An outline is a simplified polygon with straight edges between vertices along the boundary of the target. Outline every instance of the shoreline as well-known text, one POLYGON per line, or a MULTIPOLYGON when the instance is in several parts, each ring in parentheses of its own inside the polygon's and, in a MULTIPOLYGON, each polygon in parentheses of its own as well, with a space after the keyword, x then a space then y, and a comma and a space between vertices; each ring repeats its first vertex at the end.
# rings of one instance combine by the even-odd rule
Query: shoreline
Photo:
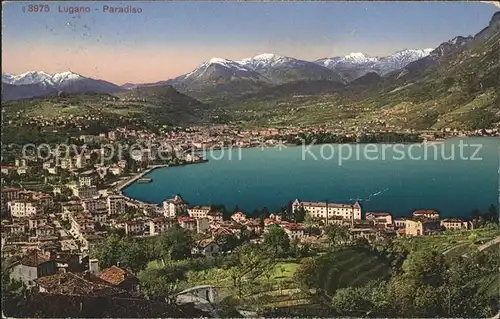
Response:
MULTIPOLYGON (((450 136, 442 138, 424 140, 420 142, 416 141, 414 142, 405 141, 407 142, 376 142, 372 143, 366 142, 359 142, 337 143, 326 142, 322 143, 315 143, 312 145, 344 145, 348 144, 357 145, 368 145, 372 144, 389 145, 394 145, 398 144, 403 145, 412 145, 433 144, 437 145, 439 144, 443 144, 451 140, 459 139, 480 138, 493 138, 489 136, 450 136)), ((258 144, 254 145, 246 145, 238 146, 240 145, 226 146, 216 146, 208 147, 205 149, 192 149, 189 151, 196 153, 201 153, 209 151, 216 151, 238 149, 248 149, 261 148, 263 145, 258 144)), ((299 147, 305 144, 283 143, 282 145, 286 147, 299 147)), ((277 147, 280 144, 274 145, 269 143, 268 147, 271 148, 277 147)))
POLYGON ((133 176, 122 184, 116 187, 114 190, 119 192, 119 195, 124 197, 126 200, 139 206, 144 205, 161 205, 154 203, 150 203, 129 197, 124 195, 123 191, 128 187, 136 182, 144 176, 152 172, 157 169, 161 168, 170 167, 183 166, 195 164, 205 163, 209 161, 204 159, 203 160, 174 165, 168 164, 162 164, 154 165, 145 169, 145 170, 133 176))
MULTIPOLYGON (((166 167, 184 166, 193 164, 203 163, 209 161, 204 159, 203 161, 189 162, 176 165, 166 164, 156 165, 149 167, 143 171, 133 176, 115 188, 119 193, 122 196, 128 200, 131 204, 151 206, 151 205, 158 206, 162 204, 160 203, 143 201, 136 198, 132 198, 124 195, 124 190, 139 179, 156 169, 166 167)), ((403 144, 409 144, 420 145, 424 144, 437 145, 442 144, 451 140, 456 140, 467 139, 467 137, 457 136, 454 136, 442 139, 429 140, 422 142, 409 142, 403 144)), ((466 218, 470 216, 470 212, 463 214, 446 214, 441 217, 446 218, 466 218)), ((335 144, 340 145, 345 144, 362 145, 371 143, 320 143, 323 144, 335 144)), ((260 146, 247 145, 249 146, 236 146, 238 148, 251 149, 256 149, 260 146)), ((235 147, 235 146, 225 146, 213 150, 230 150, 235 147)), ((192 149, 191 152, 203 153, 203 149, 192 149)), ((287 144, 287 147, 300 147, 300 145, 291 144, 287 144)), ((468 138, 490 138, 488 137, 476 136, 468 138)), ((406 217, 406 215, 401 215, 397 214, 393 217, 406 217)), ((397 143, 375 143, 378 144, 399 144, 397 143)), ((272 144, 269 148, 273 148, 272 144)))
POLYGON ((141 178, 145 175, 159 168, 167 167, 171 166, 168 164, 161 164, 157 165, 154 165, 137 174, 133 176, 122 184, 120 186, 116 187, 116 190, 120 192, 120 194, 122 193, 124 189, 141 178))

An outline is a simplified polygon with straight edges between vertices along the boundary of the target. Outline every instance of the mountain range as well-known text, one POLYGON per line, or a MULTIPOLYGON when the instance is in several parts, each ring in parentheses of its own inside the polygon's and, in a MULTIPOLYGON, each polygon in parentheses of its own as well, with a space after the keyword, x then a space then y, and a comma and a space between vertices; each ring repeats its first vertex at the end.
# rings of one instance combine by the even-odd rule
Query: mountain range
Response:
POLYGON ((370 57, 361 53, 354 53, 341 57, 326 58, 311 62, 275 54, 267 53, 236 61, 218 58, 213 58, 203 63, 192 71, 172 79, 153 83, 137 84, 127 83, 120 87, 109 82, 93 79, 71 72, 54 74, 32 71, 20 75, 2 74, 3 93, 2 99, 7 100, 27 98, 52 94, 57 92, 76 93, 92 92, 97 93, 112 93, 140 87, 171 85, 182 92, 191 94, 196 97, 206 98, 214 95, 227 96, 259 91, 277 85, 299 81, 329 81, 341 83, 347 83, 368 73, 374 72, 383 75, 405 66, 409 63, 426 56, 432 49, 412 50, 399 51, 386 57, 370 57))
MULTIPOLYGON (((442 43, 434 49, 403 50, 386 57, 371 57, 361 53, 353 53, 346 56, 307 61, 274 54, 263 54, 237 61, 218 58, 209 59, 190 72, 172 79, 152 83, 117 85, 104 81, 91 79, 69 72, 51 75, 41 72, 30 72, 16 76, 2 73, 2 100, 25 98, 61 92, 77 93, 94 92, 110 94, 121 100, 105 112, 121 114, 141 114, 148 110, 162 111, 162 120, 180 111, 182 116, 171 119, 169 123, 176 123, 175 119, 194 119, 201 112, 210 111, 206 118, 214 118, 231 123, 251 123, 258 126, 301 125, 329 124, 356 127, 442 128, 449 127, 471 129, 500 126, 500 12, 496 12, 487 26, 473 36, 458 36, 442 43), (183 113, 183 108, 189 109, 189 114, 183 113)), ((10 104, 11 110, 19 110, 15 101, 10 104)), ((144 117, 140 118, 159 122, 153 117, 144 117)), ((29 107, 35 112, 37 107, 35 103, 29 107)))
POLYGON ((341 57, 326 58, 315 61, 315 63, 322 65, 334 71, 339 74, 348 82, 352 81, 368 73, 376 73, 382 76, 394 71, 402 68, 412 62, 423 58, 429 55, 434 50, 429 48, 427 49, 409 49, 398 51, 388 56, 380 57, 371 57, 362 53, 354 53, 341 57))

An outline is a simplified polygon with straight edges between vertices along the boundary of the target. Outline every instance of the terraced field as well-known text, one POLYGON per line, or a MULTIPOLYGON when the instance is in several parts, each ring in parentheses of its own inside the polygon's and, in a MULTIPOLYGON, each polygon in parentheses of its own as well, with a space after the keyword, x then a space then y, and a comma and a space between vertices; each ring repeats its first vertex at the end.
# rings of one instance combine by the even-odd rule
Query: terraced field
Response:
POLYGON ((412 251, 421 250, 435 250, 444 254, 448 257, 458 256, 471 253, 477 250, 480 245, 483 244, 500 235, 500 227, 491 226, 477 229, 470 231, 451 231, 437 235, 397 239, 397 243, 408 248, 412 251))
POLYGON ((359 250, 351 248, 333 253, 326 257, 327 261, 321 272, 325 279, 321 287, 328 295, 340 288, 351 286, 361 286, 375 279, 387 278, 390 274, 390 267, 386 261, 373 252, 359 250))

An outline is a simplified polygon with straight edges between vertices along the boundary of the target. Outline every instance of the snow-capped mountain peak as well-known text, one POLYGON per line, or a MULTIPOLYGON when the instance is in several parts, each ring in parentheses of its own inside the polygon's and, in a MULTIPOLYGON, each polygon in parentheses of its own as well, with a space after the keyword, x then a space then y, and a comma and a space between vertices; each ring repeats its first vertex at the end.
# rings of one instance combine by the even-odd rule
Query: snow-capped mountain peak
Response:
POLYGON ((212 58, 206 63, 211 64, 215 63, 220 64, 224 64, 229 62, 229 63, 233 61, 226 59, 225 59, 214 57, 212 58))
POLYGON ((250 58, 246 58, 238 61, 237 62, 245 67, 246 67, 255 71, 259 71, 260 70, 278 66, 291 65, 295 65, 306 62, 299 60, 293 58, 279 55, 272 53, 263 53, 250 58))
POLYGON ((190 81, 194 81, 197 79, 202 79, 208 77, 216 77, 223 76, 221 77, 244 76, 253 76, 253 71, 236 61, 220 58, 214 57, 209 60, 201 64, 196 68, 192 71, 178 78, 182 81, 189 79, 190 81), (213 68, 213 66, 217 66, 218 70, 213 68))
POLYGON ((236 61, 220 58, 214 57, 212 58, 206 62, 200 65, 197 69, 204 68, 214 64, 220 65, 226 68, 231 69, 235 69, 243 71, 247 71, 249 70, 245 68, 236 61))
POLYGON ((56 92, 77 93, 109 93, 121 91, 121 88, 112 83, 100 80, 92 79, 70 71, 52 74, 47 73, 40 71, 30 71, 18 75, 6 74, 2 74, 2 83, 9 84, 8 88, 9 92, 5 93, 2 98, 5 99, 12 99, 27 98, 52 94, 56 92))
POLYGON ((53 75, 52 78, 53 83, 60 83, 66 81, 74 81, 79 80, 85 78, 79 74, 69 71, 66 72, 58 73, 53 75))
POLYGON ((272 53, 262 53, 264 54, 260 54, 253 57, 252 59, 257 60, 271 60, 277 58, 278 58, 282 57, 272 53))
POLYGON ((70 71, 59 73, 51 74, 41 71, 29 71, 18 75, 6 74, 2 74, 2 82, 14 85, 26 85, 33 84, 52 85, 56 85, 60 84, 65 81, 72 81, 86 78, 76 73, 70 71))
POLYGON ((326 58, 315 61, 315 63, 319 64, 335 71, 339 72, 348 79, 356 78, 370 72, 375 72, 380 75, 384 75, 395 70, 403 68, 410 63, 428 56, 434 49, 428 48, 423 49, 406 49, 395 52, 387 56, 377 57, 372 57, 363 53, 358 52, 354 52, 344 56, 326 58))
POLYGON ((50 82, 51 84, 52 75, 41 71, 29 71, 18 75, 6 74, 2 74, 2 82, 15 85, 21 85, 41 83, 50 82))
POLYGON ((377 58, 373 58, 360 52, 353 52, 349 54, 340 59, 342 61, 354 63, 365 63, 372 62, 377 60, 377 58))
POLYGON ((360 52, 351 52, 351 53, 345 56, 345 57, 360 58, 365 58, 365 54, 364 54, 360 52))

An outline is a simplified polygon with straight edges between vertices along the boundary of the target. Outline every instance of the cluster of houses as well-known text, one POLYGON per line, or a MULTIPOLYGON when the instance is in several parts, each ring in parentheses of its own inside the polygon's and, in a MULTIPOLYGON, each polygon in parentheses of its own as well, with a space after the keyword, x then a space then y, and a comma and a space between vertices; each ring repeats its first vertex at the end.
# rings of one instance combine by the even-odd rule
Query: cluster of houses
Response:
POLYGON ((52 195, 31 191, 26 191, 16 188, 5 188, 1 191, 2 205, 2 212, 9 217, 4 218, 1 225, 3 256, 9 256, 41 245, 46 246, 53 246, 56 250, 72 252, 76 251, 87 252, 106 235, 105 228, 117 223, 117 219, 126 212, 126 201, 124 197, 118 195, 100 196, 55 204, 52 195))
POLYGON ((96 297, 105 297, 132 296, 136 295, 139 282, 136 276, 127 270, 116 266, 109 267, 101 271, 92 260, 85 259, 79 259, 78 255, 55 253, 45 251, 42 249, 31 249, 23 255, 16 258, 8 266, 10 279, 21 283, 26 287, 40 293, 46 293, 54 295, 62 295, 96 297))
POLYGON ((392 214, 388 212, 366 212, 364 221, 362 218, 361 205, 357 202, 350 204, 343 204, 323 202, 304 202, 297 199, 292 204, 292 210, 300 209, 304 209, 309 216, 313 219, 321 222, 325 225, 334 224, 347 226, 354 237, 363 237, 370 241, 385 236, 420 236, 429 235, 442 230, 469 229, 473 226, 470 222, 455 218, 440 219, 440 215, 436 210, 430 209, 418 209, 413 211, 410 217, 406 218, 393 218, 392 214))
MULTIPOLYGON (((97 260, 90 258, 90 253, 103 243, 110 228, 121 229, 129 236, 157 236, 168 231, 173 227, 181 227, 193 233, 200 234, 200 239, 192 248, 192 255, 208 256, 220 254, 222 249, 217 242, 218 236, 223 235, 239 237, 244 230, 252 235, 252 241, 262 242, 263 236, 273 225, 282 228, 291 241, 302 243, 320 241, 322 236, 312 235, 310 228, 315 227, 322 231, 326 225, 335 224, 347 227, 354 238, 361 237, 371 241, 384 236, 425 236, 444 229, 469 229, 472 224, 458 219, 440 219, 439 213, 434 210, 415 210, 409 218, 394 218, 389 212, 366 212, 363 220, 362 207, 358 202, 350 203, 309 202, 296 199, 292 204, 292 210, 303 209, 308 217, 308 223, 297 223, 283 220, 279 215, 272 214, 266 218, 252 218, 240 211, 234 213, 225 221, 223 213, 209 206, 191 206, 179 194, 164 201, 162 205, 147 205, 139 206, 122 195, 98 196, 54 204, 52 195, 12 188, 3 188, 1 192, 2 205, 10 215, 2 221, 2 257, 9 257, 14 261, 9 267, 10 278, 20 281, 34 291, 59 295, 113 297, 136 296, 138 281, 133 274, 117 265, 100 271, 97 260), (127 205, 142 209, 142 213, 127 218, 127 205), (24 238, 12 240, 12 236, 20 236, 24 238)), ((80 182, 87 183, 86 177, 80 182)))

